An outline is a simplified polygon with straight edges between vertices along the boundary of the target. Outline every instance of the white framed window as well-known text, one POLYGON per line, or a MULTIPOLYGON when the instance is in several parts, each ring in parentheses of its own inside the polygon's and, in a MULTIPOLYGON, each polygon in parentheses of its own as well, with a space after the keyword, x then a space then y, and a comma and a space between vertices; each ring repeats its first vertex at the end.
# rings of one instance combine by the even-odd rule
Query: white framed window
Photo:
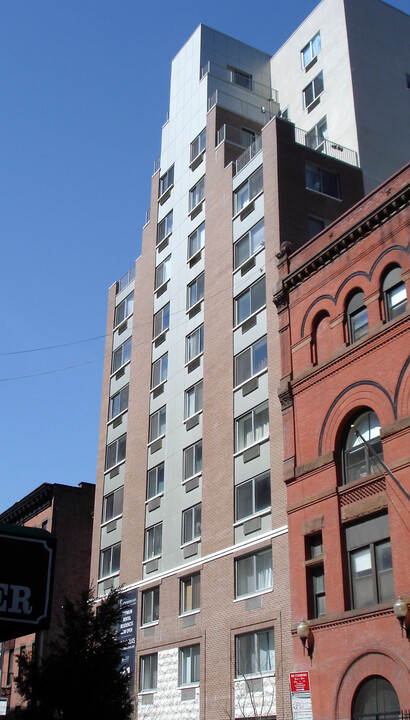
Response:
POLYGON ((151 388, 155 388, 159 385, 166 381, 167 377, 168 369, 168 352, 163 355, 157 360, 152 363, 152 367, 151 388))
POLYGON ((322 94, 324 90, 323 71, 321 71, 303 90, 303 107, 306 109, 322 94))
POLYGON ((346 527, 346 548, 348 556, 352 608, 359 608, 391 600, 394 598, 394 590, 392 560, 389 528, 388 515, 385 513, 381 515, 370 517, 346 527))
POLYGON ((153 325, 153 338, 155 339, 169 328, 170 320, 170 303, 168 303, 156 313, 154 314, 153 325))
POLYGON ((407 303, 407 297, 406 286, 402 279, 401 270, 400 266, 395 266, 389 270, 384 278, 382 286, 386 317, 387 321, 395 318, 406 311, 407 303))
POLYGON ((349 337, 350 343, 353 343, 366 335, 368 330, 368 315, 367 308, 364 301, 364 292, 359 290, 352 295, 347 305, 346 311, 349 337))
POLYGON ((263 276, 235 298, 234 302, 235 314, 235 325, 239 325, 256 312, 266 305, 266 293, 265 276, 263 276))
POLYGON ((184 449, 183 453, 184 475, 184 481, 192 477, 201 473, 202 469, 202 440, 201 440, 184 449))
POLYGON ((274 629, 261 630, 236 636, 236 676, 241 677, 251 675, 272 674, 275 670, 275 657, 274 629))
POLYGON ((119 542, 101 551, 100 556, 100 566, 99 579, 112 575, 119 571, 120 567, 121 543, 119 542))
POLYGON ((157 266, 155 272, 155 281, 154 290, 156 290, 162 285, 169 280, 171 272, 171 254, 166 259, 157 266))
POLYGON ((131 337, 128 339, 113 352, 112 359, 112 372, 115 373, 123 365, 130 361, 131 357, 132 338, 131 337))
POLYGON ((187 287, 187 311, 199 302, 204 298, 204 272, 203 272, 193 280, 187 287))
POLYGON ((321 40, 320 31, 318 31, 305 47, 301 51, 301 58, 302 68, 306 68, 313 59, 317 56, 321 49, 321 40))
POLYGON ((132 314, 133 310, 134 298, 134 293, 132 292, 115 308, 115 312, 114 327, 116 327, 122 323, 128 316, 132 314))
POLYGON ((328 136, 327 129, 327 118, 325 115, 306 135, 306 146, 314 150, 323 151, 325 142, 328 136))
POLYGON ((269 433, 269 418, 268 401, 266 401, 250 411, 235 421, 236 427, 236 451, 239 452, 245 449, 254 443, 259 442, 268 437, 269 433))
POLYGON ((246 181, 246 182, 237 189, 234 194, 234 213, 235 215, 241 211, 244 207, 263 191, 263 166, 260 166, 246 181))
POLYGON ((148 471, 147 476, 147 500, 148 500, 164 492, 164 464, 163 462, 148 471))
POLYGON ((352 418, 346 428, 342 446, 342 458, 343 480, 345 484, 357 480, 375 472, 382 470, 380 464, 368 448, 369 444, 380 458, 383 459, 383 449, 380 437, 380 422, 375 412, 371 410, 364 410, 352 418), (355 433, 356 428, 368 444, 366 445, 355 433))
POLYGON ((181 686, 188 685, 198 684, 200 679, 200 646, 198 643, 197 645, 187 646, 179 649, 179 682, 181 686))
POLYGON ((193 162, 206 148, 206 128, 191 142, 190 149, 190 162, 193 162))
POLYGON ((180 614, 191 613, 200 610, 200 573, 198 572, 181 579, 180 584, 180 614))
POLYGON ((173 223, 173 211, 171 210, 166 216, 165 218, 158 223, 157 236, 157 246, 167 237, 172 233, 173 223))
POLYGON ((239 267, 251 257, 260 249, 264 247, 265 243, 264 230, 264 220, 261 220, 247 233, 236 242, 234 246, 234 268, 236 269, 239 267))
POLYGON ((267 336, 264 336, 235 357, 235 386, 238 386, 267 368, 267 336))
POLYGON ((186 544, 200 539, 201 535, 201 503, 198 504, 182 512, 182 544, 186 544))
POLYGON ((204 247, 205 241, 205 223, 202 223, 194 232, 190 234, 188 238, 187 259, 189 260, 204 247))
POLYGON ((151 624, 159 620, 159 586, 151 588, 142 592, 142 603, 141 624, 144 625, 151 624))
POLYGON ((189 212, 191 212, 198 204, 204 200, 205 196, 205 176, 203 176, 191 189, 189 193, 189 212))
POLYGON ((228 73, 229 81, 233 83, 249 90, 252 90, 252 75, 246 72, 232 67, 228 67, 228 73))
POLYGON ((162 552, 162 522, 157 524, 146 529, 145 534, 145 560, 149 560, 153 558, 161 556, 162 552))
POLYGON ((110 398, 109 411, 109 420, 114 418, 123 412, 128 409, 129 393, 129 385, 127 384, 118 392, 110 398))
POLYGON ((237 522, 264 511, 271 507, 271 496, 270 473, 265 472, 240 484, 235 487, 235 518, 237 522))
POLYGON ((247 556, 236 559, 235 564, 236 592, 236 597, 238 598, 259 593, 272 588, 273 584, 272 555, 272 549, 269 548, 247 556))
POLYGON ((186 337, 186 351, 185 355, 186 363, 188 363, 199 355, 203 352, 204 338, 204 325, 202 324, 186 337))
POLYGON ((112 519, 121 515, 123 510, 123 496, 124 488, 122 485, 121 487, 110 493, 104 497, 103 508, 103 515, 102 519, 103 523, 112 520, 112 519))
POLYGON ((189 418, 202 410, 203 402, 203 381, 201 380, 190 388, 185 391, 185 419, 189 418))
POLYGON ((172 165, 165 174, 161 176, 160 181, 160 186, 159 191, 160 197, 170 188, 174 185, 174 165, 172 165))
POLYGON ((166 405, 157 410, 157 411, 150 415, 149 428, 149 443, 154 441, 165 434, 166 426, 166 405))
POLYGON ((327 171, 320 167, 312 164, 306 164, 305 172, 306 188, 322 193, 335 198, 340 198, 340 183, 338 174, 327 171))
POLYGON ((123 435, 108 445, 106 451, 106 462, 105 469, 108 470, 113 467, 121 461, 125 460, 126 450, 126 434, 123 435))
POLYGON ((158 653, 152 653, 154 654, 140 656, 140 692, 154 691, 157 689, 158 653))

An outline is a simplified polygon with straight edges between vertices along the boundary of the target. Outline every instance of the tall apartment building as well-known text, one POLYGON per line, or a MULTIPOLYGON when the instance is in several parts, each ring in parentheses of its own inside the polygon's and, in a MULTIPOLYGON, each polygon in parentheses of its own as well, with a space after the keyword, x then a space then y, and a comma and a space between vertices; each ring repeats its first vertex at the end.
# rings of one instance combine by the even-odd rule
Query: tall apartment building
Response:
MULTIPOLYGON (((134 267, 109 291, 91 575, 100 595, 121 584, 125 592, 138 590, 137 660, 133 688, 138 718, 200 718, 291 717, 288 679, 292 661, 286 491, 283 481, 282 415, 277 393, 280 380, 280 351, 277 313, 271 297, 278 278, 276 254, 284 242, 299 247, 363 196, 363 176, 358 164, 358 147, 347 148, 337 136, 329 142, 324 131, 311 137, 310 98, 299 126, 277 116, 289 103, 276 91, 272 57, 201 25, 173 60, 169 116, 163 128, 161 154, 152 179, 150 210, 143 230, 142 251, 134 267)), ((302 61, 311 41, 309 25, 297 51, 299 80, 309 78, 302 61)), ((322 49, 315 41, 312 59, 320 69, 322 49)), ((328 34, 319 27, 320 36, 324 55, 328 34)), ((330 12, 335 0, 323 0, 330 12)))

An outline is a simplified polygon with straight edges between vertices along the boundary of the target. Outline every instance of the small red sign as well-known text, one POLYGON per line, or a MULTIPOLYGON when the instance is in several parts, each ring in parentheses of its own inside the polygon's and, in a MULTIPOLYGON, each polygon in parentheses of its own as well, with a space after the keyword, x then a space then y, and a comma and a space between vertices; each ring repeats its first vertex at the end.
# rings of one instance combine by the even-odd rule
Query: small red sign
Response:
POLYGON ((309 692, 310 688, 309 673, 306 671, 302 672, 294 672, 290 673, 290 680, 291 692, 309 692))

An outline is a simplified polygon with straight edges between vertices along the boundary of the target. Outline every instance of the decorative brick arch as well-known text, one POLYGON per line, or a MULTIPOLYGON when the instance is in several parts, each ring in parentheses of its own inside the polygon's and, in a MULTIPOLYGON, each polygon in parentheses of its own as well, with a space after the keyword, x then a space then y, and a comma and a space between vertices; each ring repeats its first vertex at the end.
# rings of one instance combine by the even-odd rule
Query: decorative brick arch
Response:
POLYGON ((406 269, 405 265, 406 261, 406 257, 408 253, 408 248, 400 245, 396 245, 387 249, 381 253, 374 263, 371 269, 370 274, 371 277, 381 289, 382 279, 386 269, 393 265, 397 265, 401 267, 403 273, 406 269))
POLYGON ((363 380, 352 384, 343 390, 332 403, 327 413, 322 425, 319 438, 318 455, 321 456, 334 451, 337 443, 337 439, 340 428, 344 426, 349 415, 363 408, 367 407, 375 411, 380 421, 382 427, 393 422, 396 418, 394 403, 388 392, 380 384, 373 381, 363 380))
POLYGON ((410 358, 409 356, 400 373, 396 388, 394 401, 397 415, 398 418, 406 417, 408 413, 408 409, 410 406, 410 358))
POLYGON ((410 691, 409 672, 406 664, 394 653, 385 647, 371 647, 354 657, 347 665, 342 675, 336 695, 334 713, 334 718, 346 720, 351 717, 352 703, 357 689, 366 678, 376 675, 381 676, 390 682, 396 692, 402 709, 410 707, 410 691))

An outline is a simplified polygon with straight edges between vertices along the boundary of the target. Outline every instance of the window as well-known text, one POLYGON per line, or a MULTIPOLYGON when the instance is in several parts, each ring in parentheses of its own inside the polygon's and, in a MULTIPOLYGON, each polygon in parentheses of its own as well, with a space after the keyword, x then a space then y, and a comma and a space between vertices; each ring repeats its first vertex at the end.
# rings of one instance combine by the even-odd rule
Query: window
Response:
MULTIPOLYGON (((27 654, 27 650, 25 645, 21 645, 19 649, 19 656, 20 658, 24 658, 27 654)), ((19 662, 18 669, 18 678, 21 680, 23 676, 23 667, 19 662)))
POLYGON ((322 531, 305 537, 306 549, 306 559, 309 560, 315 559, 323 555, 323 548, 322 531))
POLYGON ((121 366, 130 361, 131 355, 132 338, 131 337, 121 345, 113 352, 112 363, 112 373, 116 372, 121 366))
POLYGON ((402 280, 400 267, 396 266, 389 271, 385 277, 382 286, 386 317, 387 321, 393 319, 406 311, 407 301, 407 296, 405 283, 402 280))
POLYGON ((170 317, 170 303, 167 303, 164 307, 159 310, 154 316, 153 329, 153 335, 154 339, 156 338, 168 329, 169 329, 170 317))
POLYGON ((189 211, 191 212, 200 202, 204 200, 205 196, 205 175, 191 188, 189 195, 189 211))
POLYGON ((346 547, 348 555, 351 593, 351 603, 353 608, 360 608, 365 606, 392 600, 394 596, 393 574, 389 527, 387 514, 377 516, 363 520, 350 526, 346 527, 346 547))
POLYGON ((129 386, 128 384, 110 398, 109 413, 109 420, 110 420, 118 415, 128 409, 129 391, 129 386))
POLYGON ((263 674, 274 673, 275 667, 274 628, 266 630, 262 630, 242 635, 236 637, 236 677, 257 674, 263 674))
POLYGON ((162 383, 167 379, 168 365, 168 353, 166 353, 162 356, 152 364, 152 370, 151 387, 155 388, 162 383))
POLYGON ((317 55, 321 49, 321 42, 320 31, 316 33, 316 34, 302 50, 301 55, 302 67, 306 68, 309 64, 317 55))
POLYGON ((156 587, 142 592, 142 625, 150 624, 159 621, 159 587, 156 587))
POLYGON ((103 522, 106 522, 122 514, 123 506, 123 497, 124 487, 122 486, 104 497, 103 510, 103 522))
POLYGON ((318 123, 307 133, 306 138, 306 145, 310 148, 316 150, 322 151, 324 148, 324 142, 327 138, 327 120, 326 116, 318 123))
POLYGON ((261 192, 263 191, 263 166, 261 166, 248 178, 249 179, 234 192, 234 215, 238 213, 261 192))
POLYGON ((184 471, 184 481, 202 472, 202 439, 196 443, 184 449, 183 453, 184 471))
POLYGON ((145 655, 141 657, 140 674, 140 692, 153 691, 157 689, 157 677, 158 657, 157 652, 149 655, 145 655))
POLYGON ((180 649, 179 654, 179 681, 180 685, 187 685, 198 684, 200 679, 200 645, 188 646, 180 649))
POLYGON ((204 338, 204 325, 202 324, 186 337, 186 363, 188 363, 203 352, 204 338))
POLYGON ((394 720, 403 717, 404 713, 400 711, 400 703, 396 692, 394 688, 388 680, 381 676, 374 675, 367 678, 360 686, 355 695, 352 705, 352 712, 351 716, 352 720, 372 720, 373 718, 382 720, 394 720))
POLYGON ((235 310, 235 325, 238 325, 246 320, 246 319, 266 305, 265 275, 235 298, 234 304, 235 310))
POLYGON ((239 521, 263 511, 271 506, 271 497, 270 476, 269 472, 257 476, 240 484, 235 487, 235 520, 239 521))
POLYGON ((366 335, 368 330, 368 316, 367 309, 364 302, 364 291, 356 291, 351 297, 346 307, 349 339, 350 343, 353 343, 366 335))
POLYGON ((108 445, 106 451, 106 470, 111 468, 125 459, 126 449, 126 433, 116 440, 108 445))
POLYGON ((270 548, 236 560, 235 563, 236 587, 236 596, 237 598, 258 593, 273 587, 272 554, 271 548, 270 548))
POLYGON ((186 544, 200 539, 201 535, 201 503, 200 503, 182 512, 182 544, 186 544))
POLYGON ((346 433, 343 445, 343 475, 344 483, 349 483, 382 469, 377 460, 371 453, 368 448, 356 434, 354 429, 357 429, 364 438, 378 455, 383 459, 383 453, 382 444, 380 438, 380 422, 375 412, 368 410, 361 413, 352 420, 346 433))
POLYGON ((325 170, 315 165, 307 164, 305 169, 306 187, 307 188, 335 198, 340 198, 340 189, 339 176, 336 174, 325 170))
POLYGON ((202 272, 197 278, 187 286, 187 311, 204 298, 204 272, 202 272))
POLYGON ((201 154, 205 150, 206 146, 206 129, 204 129, 195 139, 191 144, 190 149, 190 163, 201 154))
POLYGON ((145 538, 145 561, 161 555, 162 551, 162 522, 146 529, 145 538))
POLYGON ((326 615, 326 601, 325 590, 324 567, 322 563, 308 569, 308 596, 310 601, 309 618, 318 618, 326 615))
POLYGON ((328 221, 323 219, 312 216, 308 216, 308 236, 310 240, 312 238, 319 233, 328 225, 328 221))
POLYGON ((236 451, 239 452, 247 448, 247 447, 268 437, 269 431, 269 420, 268 401, 264 402, 240 418, 236 420, 236 451))
POLYGON ((166 405, 161 408, 150 416, 149 429, 149 443, 154 441, 165 434, 166 424, 166 405))
POLYGON ((100 579, 111 575, 119 571, 120 567, 121 543, 118 543, 101 551, 100 558, 100 571, 99 575, 100 579))
POLYGON ((323 74, 322 70, 303 90, 303 107, 306 109, 323 93, 324 89, 323 74))
POLYGON ((147 500, 160 494, 163 493, 164 487, 164 463, 161 463, 148 471, 147 478, 147 500))
POLYGON ((234 266, 235 270, 245 262, 261 248, 264 247, 265 242, 264 237, 264 221, 262 220, 256 225, 245 235, 236 242, 234 246, 234 266))
POLYGON ((8 686, 12 685, 14 673, 13 674, 14 656, 14 649, 10 649, 8 652, 8 656, 7 673, 6 685, 8 686))
POLYGON ((205 239, 205 223, 202 223, 188 238, 188 260, 192 258, 200 249, 204 247, 205 239))
POLYGON ((203 381, 201 380, 185 392, 185 420, 202 410, 203 402, 203 381))
POLYGON ((160 197, 170 188, 174 185, 174 165, 172 165, 164 175, 160 179, 160 187, 159 191, 160 197))
POLYGON ((164 219, 159 222, 157 232, 157 246, 168 236, 172 233, 173 221, 173 211, 171 210, 164 219))
POLYGON ((237 386, 242 384, 250 378, 266 369, 267 365, 267 338, 266 336, 259 340, 235 357, 235 385, 237 386))
POLYGON ((167 282, 170 277, 171 263, 171 255, 169 255, 161 264, 156 267, 155 274, 155 281, 154 290, 156 290, 162 285, 167 282))
POLYGON ((180 585, 180 613, 183 614, 200 610, 200 573, 198 572, 182 579, 180 585))
POLYGON ((134 296, 133 292, 125 298, 115 309, 115 314, 114 327, 115 327, 122 323, 128 316, 132 314, 133 310, 134 296))
POLYGON ((247 89, 252 90, 252 75, 243 71, 233 68, 228 68, 229 77, 229 81, 242 87, 247 89))

